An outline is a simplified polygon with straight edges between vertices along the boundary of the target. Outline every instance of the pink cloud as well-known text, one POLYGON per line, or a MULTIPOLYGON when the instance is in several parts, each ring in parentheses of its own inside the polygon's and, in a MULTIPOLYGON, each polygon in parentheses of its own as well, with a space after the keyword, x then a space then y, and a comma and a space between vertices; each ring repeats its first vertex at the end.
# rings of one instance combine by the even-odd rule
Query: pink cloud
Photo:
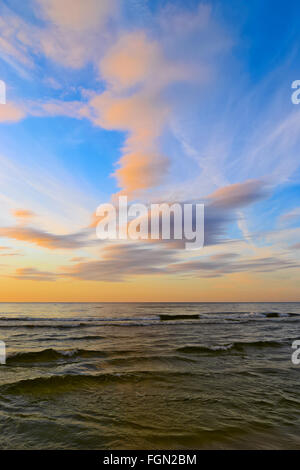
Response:
POLYGON ((74 31, 81 31, 94 29, 100 26, 115 9, 117 1, 115 0, 62 0, 35 0, 42 8, 45 18, 60 27, 74 31))
POLYGON ((89 114, 94 123, 106 129, 122 130, 128 133, 123 149, 123 154, 118 163, 119 167, 114 173, 120 186, 125 193, 132 195, 138 191, 147 189, 161 183, 168 169, 168 160, 160 151, 158 140, 167 124, 171 111, 171 106, 163 97, 163 91, 169 85, 177 81, 189 79, 189 72, 180 65, 169 61, 165 58, 162 49, 157 41, 148 39, 143 31, 123 35, 116 44, 109 49, 100 64, 101 77, 107 82, 108 88, 105 92, 92 98, 89 103, 90 109, 85 108, 81 111, 86 115, 89 114))
POLYGON ((25 117, 25 113, 23 109, 12 103, 7 103, 9 104, 0 104, 0 122, 6 122, 10 123, 19 121, 25 117))

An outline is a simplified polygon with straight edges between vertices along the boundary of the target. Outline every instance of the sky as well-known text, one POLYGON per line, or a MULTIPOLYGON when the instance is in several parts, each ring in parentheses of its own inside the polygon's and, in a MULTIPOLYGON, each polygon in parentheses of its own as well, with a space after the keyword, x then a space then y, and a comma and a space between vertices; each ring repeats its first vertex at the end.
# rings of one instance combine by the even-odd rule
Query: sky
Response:
POLYGON ((0 301, 37 302, 158 301, 300 301, 300 106, 292 102, 292 82, 300 79, 300 2, 266 1, 130 0, 0 0, 0 79, 6 84, 6 104, 0 104, 0 301), (130 202, 203 203, 205 208, 205 243, 202 249, 188 251, 175 241, 121 240, 99 240, 96 235, 96 209, 100 204, 115 202, 119 195, 126 195, 130 202))

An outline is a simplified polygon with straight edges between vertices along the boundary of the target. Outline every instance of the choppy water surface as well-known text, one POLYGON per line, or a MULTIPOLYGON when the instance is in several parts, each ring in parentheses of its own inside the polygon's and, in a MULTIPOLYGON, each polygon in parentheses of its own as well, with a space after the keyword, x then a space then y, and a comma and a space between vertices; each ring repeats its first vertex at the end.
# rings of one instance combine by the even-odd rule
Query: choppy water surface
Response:
POLYGON ((93 449, 284 448, 300 448, 300 403, 299 380, 300 367, 291 364, 292 341, 300 338, 300 303, 256 303, 117 304, 11 304, 0 304, 0 340, 5 341, 7 348, 7 365, 0 365, 0 449, 93 449))

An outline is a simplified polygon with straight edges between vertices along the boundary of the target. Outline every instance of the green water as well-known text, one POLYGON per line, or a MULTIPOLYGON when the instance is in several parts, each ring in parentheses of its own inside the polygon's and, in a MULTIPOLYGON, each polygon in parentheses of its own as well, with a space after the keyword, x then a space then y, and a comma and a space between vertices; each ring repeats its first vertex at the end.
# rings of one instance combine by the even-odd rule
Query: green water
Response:
POLYGON ((298 388, 300 367, 291 363, 292 341, 299 338, 300 304, 249 304, 199 304, 0 304, 0 340, 5 341, 7 349, 7 364, 0 366, 0 449, 241 449, 300 448, 300 397, 298 388))

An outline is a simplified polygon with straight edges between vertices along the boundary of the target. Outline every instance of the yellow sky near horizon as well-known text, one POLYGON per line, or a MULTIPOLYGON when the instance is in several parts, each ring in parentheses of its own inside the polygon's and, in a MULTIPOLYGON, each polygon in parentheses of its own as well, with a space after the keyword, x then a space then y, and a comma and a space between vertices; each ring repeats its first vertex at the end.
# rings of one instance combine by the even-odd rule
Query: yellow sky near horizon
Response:
POLYGON ((288 277, 284 279, 274 279, 274 276, 269 276, 269 280, 264 277, 259 278, 250 274, 241 273, 224 276, 221 280, 209 279, 166 279, 162 276, 149 277, 145 276, 128 281, 118 282, 102 282, 65 280, 55 282, 6 279, 1 279, 0 302, 270 302, 300 302, 300 291, 296 288, 299 284, 299 278, 293 280, 288 277), (297 290, 299 294, 295 296, 297 290))

